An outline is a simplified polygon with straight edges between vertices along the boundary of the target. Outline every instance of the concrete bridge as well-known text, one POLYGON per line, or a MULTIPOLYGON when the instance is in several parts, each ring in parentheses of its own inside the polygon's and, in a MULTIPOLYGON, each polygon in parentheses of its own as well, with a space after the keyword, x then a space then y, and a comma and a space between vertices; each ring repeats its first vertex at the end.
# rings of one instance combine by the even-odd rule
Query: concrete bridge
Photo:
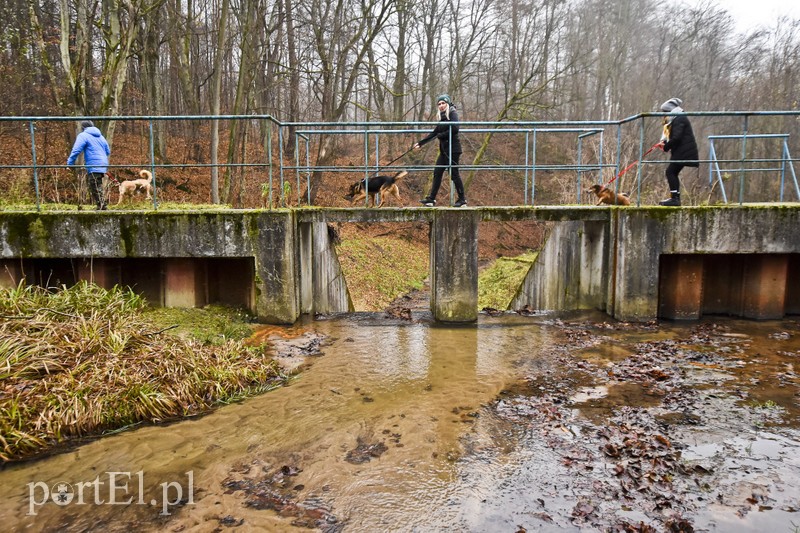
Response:
POLYGON ((252 210, 125 212, 0 212, 0 286, 16 285, 20 279, 44 285, 70 284, 85 278, 106 287, 129 284, 155 304, 179 307, 201 306, 213 301, 248 306, 265 323, 293 323, 303 313, 332 313, 352 311, 352 304, 326 224, 333 222, 369 222, 374 223, 423 221, 429 223, 431 310, 435 319, 444 322, 469 322, 477 319, 478 237, 480 222, 536 220, 551 223, 547 241, 510 306, 557 311, 598 309, 624 321, 648 321, 656 318, 695 319, 705 314, 725 314, 760 319, 779 318, 789 314, 800 314, 800 204, 710 207, 520 207, 357 209, 307 208, 288 210, 252 210))

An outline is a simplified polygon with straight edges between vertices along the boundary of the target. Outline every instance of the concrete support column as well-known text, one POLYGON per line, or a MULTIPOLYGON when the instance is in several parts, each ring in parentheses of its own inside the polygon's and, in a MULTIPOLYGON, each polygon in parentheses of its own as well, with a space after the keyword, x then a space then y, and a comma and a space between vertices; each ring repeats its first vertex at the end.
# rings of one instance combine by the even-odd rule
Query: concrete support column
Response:
POLYGON ((778 319, 783 318, 787 288, 788 256, 784 254, 778 255, 766 254, 751 257, 744 270, 742 315, 746 318, 763 319, 778 319))
POLYGON ((253 243, 253 252, 255 260, 256 310, 260 321, 278 324, 293 324, 300 315, 300 274, 298 265, 299 255, 296 242, 299 238, 296 229, 297 225, 292 212, 280 211, 261 213, 250 221, 249 233, 256 237, 253 243))
POLYGON ((20 262, 18 259, 0 259, 0 288, 12 288, 16 287, 24 276, 20 262))
POLYGON ((682 320, 695 320, 701 317, 703 305, 703 269, 704 265, 702 255, 662 255, 660 263, 659 290, 659 317, 664 318, 682 320))
POLYGON ((431 310, 435 319, 444 322, 472 322, 477 320, 478 310, 478 229, 480 215, 473 210, 443 209, 436 211, 430 230, 430 250, 431 310))
POLYGON ((172 258, 164 260, 164 307, 201 307, 206 304, 205 291, 205 278, 203 270, 198 262, 190 258, 172 258))

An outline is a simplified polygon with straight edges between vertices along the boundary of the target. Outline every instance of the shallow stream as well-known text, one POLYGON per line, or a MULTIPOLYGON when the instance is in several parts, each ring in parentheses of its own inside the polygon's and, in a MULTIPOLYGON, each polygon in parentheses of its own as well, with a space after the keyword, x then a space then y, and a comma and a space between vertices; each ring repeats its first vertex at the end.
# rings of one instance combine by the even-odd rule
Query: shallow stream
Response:
POLYGON ((689 323, 619 324, 598 313, 559 320, 544 316, 482 316, 476 326, 440 327, 423 314, 408 322, 371 313, 304 322, 290 328, 265 327, 258 338, 271 344, 288 366, 315 352, 290 385, 190 420, 130 430, 89 442, 66 452, 0 469, 0 520, 13 530, 126 530, 223 531, 230 529, 272 531, 530 531, 601 530, 626 524, 662 531, 677 524, 710 531, 792 531, 800 522, 800 375, 800 327, 795 320, 760 322, 720 319, 689 323))

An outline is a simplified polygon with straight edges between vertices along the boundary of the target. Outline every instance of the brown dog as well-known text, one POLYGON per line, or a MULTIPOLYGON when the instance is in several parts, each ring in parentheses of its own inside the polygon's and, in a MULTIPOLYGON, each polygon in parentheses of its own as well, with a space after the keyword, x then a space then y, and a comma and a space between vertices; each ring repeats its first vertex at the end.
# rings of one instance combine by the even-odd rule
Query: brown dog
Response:
POLYGON ((587 191, 595 194, 598 199, 597 205, 605 204, 610 205, 615 205, 630 206, 630 200, 625 193, 615 194, 614 191, 600 184, 595 184, 588 189, 587 191))
POLYGON ((134 193, 138 191, 144 191, 146 194, 146 199, 151 199, 153 189, 152 184, 152 173, 143 169, 139 171, 140 179, 122 181, 119 185, 119 199, 117 205, 119 205, 126 197, 132 199, 134 193))
POLYGON ((344 197, 350 199, 352 204, 354 204, 365 199, 368 194, 371 198, 374 207, 381 207, 388 195, 393 195, 400 204, 401 202, 397 182, 407 175, 407 171, 402 171, 392 176, 375 176, 353 183, 349 188, 348 194, 344 197), (376 204, 376 195, 380 193, 380 203, 376 204))

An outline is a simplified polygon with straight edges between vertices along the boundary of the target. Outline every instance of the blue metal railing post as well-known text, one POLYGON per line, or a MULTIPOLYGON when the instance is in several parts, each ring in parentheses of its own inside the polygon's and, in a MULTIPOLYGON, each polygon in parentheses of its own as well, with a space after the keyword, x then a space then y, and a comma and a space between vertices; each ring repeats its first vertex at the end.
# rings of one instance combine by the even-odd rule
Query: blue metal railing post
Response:
POLYGON ((267 139, 268 147, 267 145, 268 163, 268 180, 269 186, 268 195, 269 193, 268 207, 270 210, 273 209, 273 172, 272 149, 272 131, 273 125, 271 121, 267 121, 268 126, 267 131, 267 139))
POLYGON ((524 182, 524 204, 528 206, 528 187, 529 165, 529 146, 530 132, 525 132, 525 159, 524 182))
POLYGON ((744 164, 746 157, 747 132, 748 130, 748 117, 746 114, 743 118, 743 132, 741 148, 740 175, 739 204, 742 205, 743 203, 744 182, 744 164))
POLYGON ((536 161, 537 133, 537 129, 533 129, 532 150, 532 159, 531 182, 531 206, 535 205, 535 195, 536 161))
POLYGON ((577 203, 580 204, 581 202, 581 189, 580 185, 581 181, 582 157, 582 145, 583 137, 579 135, 578 137, 577 156, 576 183, 576 189, 577 203))
MULTIPOLYGON (((622 123, 617 124, 617 147, 616 160, 613 175, 615 177, 619 174, 620 168, 621 153, 622 123)), ((641 195, 637 193, 637 206, 640 206, 641 200, 641 195)), ((643 118, 639 120, 643 120, 643 118)))
POLYGON ((311 184, 310 180, 312 175, 310 164, 310 140, 307 136, 305 139, 306 151, 306 165, 308 169, 307 174, 307 203, 310 207, 311 203, 311 184))
POLYGON ((149 121, 149 142, 150 160, 150 164, 152 176, 152 187, 153 189, 152 196, 154 210, 158 208, 157 196, 157 192, 158 188, 157 185, 156 170, 154 152, 153 120, 151 118, 149 121))
POLYGON ((279 198, 283 198, 284 188, 284 142, 283 127, 279 127, 279 145, 278 149, 279 155, 279 198))
POLYGON ((37 212, 41 210, 39 185, 35 140, 35 136, 34 132, 35 130, 33 121, 29 121, 29 126, 31 141, 33 171, 34 185, 35 189, 36 207, 37 212))
POLYGON ((449 205, 453 206, 454 201, 453 200, 454 193, 452 169, 453 165, 452 159, 453 149, 452 143, 453 137, 453 128, 451 122, 448 129, 449 141, 448 152, 449 150, 448 159, 448 175, 450 179, 449 196, 450 194, 449 205))
POLYGON ((797 176, 795 172, 793 162, 792 162, 788 147, 788 141, 784 138, 784 149, 787 162, 788 161, 790 170, 792 175, 796 194, 798 201, 800 201, 800 186, 798 182, 797 176))
POLYGON ((642 161, 644 152, 643 148, 644 144, 645 134, 644 129, 644 119, 641 119, 639 123, 640 123, 639 148, 639 163, 637 166, 637 206, 641 206, 641 187, 643 166, 644 162, 642 161))
MULTIPOLYGON (((364 169, 365 177, 365 190, 369 192, 369 153, 368 140, 369 132, 365 130, 364 135, 364 161, 365 165, 364 169)), ((369 194, 366 194, 365 201, 365 206, 369 208, 369 194)))
POLYGON ((599 134, 600 136, 600 141, 598 155, 598 182, 602 184, 602 166, 603 160, 604 136, 604 130, 601 130, 599 134))

